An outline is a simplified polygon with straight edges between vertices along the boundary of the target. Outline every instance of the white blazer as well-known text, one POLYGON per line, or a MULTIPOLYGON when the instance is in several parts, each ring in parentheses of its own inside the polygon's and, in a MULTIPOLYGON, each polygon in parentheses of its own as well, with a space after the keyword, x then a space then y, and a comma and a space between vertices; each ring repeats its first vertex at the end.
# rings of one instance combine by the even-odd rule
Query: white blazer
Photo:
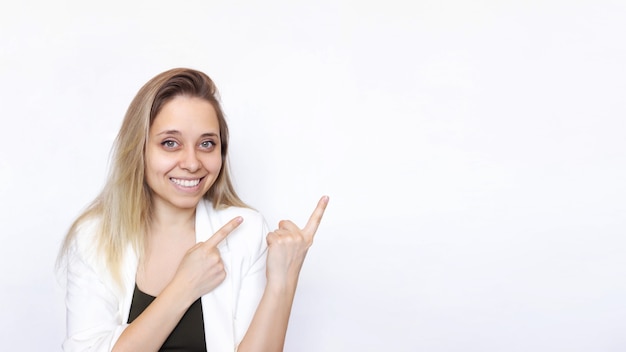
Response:
MULTIPOLYGON (((198 205, 196 211, 196 242, 205 241, 231 219, 241 215, 245 221, 218 245, 227 274, 226 279, 215 289, 201 298, 207 351, 235 351, 247 330, 263 293, 266 281, 267 227, 265 220, 258 212, 246 208, 232 207, 216 210, 209 201, 203 199, 198 205)), ((62 346, 64 351, 110 351, 126 327, 135 283, 138 259, 133 250, 129 247, 123 260, 123 288, 118 288, 101 258, 96 255, 94 238, 97 221, 92 221, 81 225, 67 257, 66 317, 67 321, 67 336, 62 346)))

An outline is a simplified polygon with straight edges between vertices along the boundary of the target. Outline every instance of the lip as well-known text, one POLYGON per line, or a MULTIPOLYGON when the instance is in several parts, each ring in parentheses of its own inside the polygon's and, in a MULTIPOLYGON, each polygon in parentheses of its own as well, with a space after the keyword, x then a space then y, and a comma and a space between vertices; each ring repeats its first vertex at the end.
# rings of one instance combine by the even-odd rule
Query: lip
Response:
POLYGON ((193 193, 200 189, 206 176, 204 176, 199 178, 195 177, 194 178, 184 177, 169 177, 171 184, 177 189, 184 192, 189 192, 193 193), (194 181, 198 181, 197 184, 191 186, 187 185, 184 185, 184 183, 192 182, 194 181))

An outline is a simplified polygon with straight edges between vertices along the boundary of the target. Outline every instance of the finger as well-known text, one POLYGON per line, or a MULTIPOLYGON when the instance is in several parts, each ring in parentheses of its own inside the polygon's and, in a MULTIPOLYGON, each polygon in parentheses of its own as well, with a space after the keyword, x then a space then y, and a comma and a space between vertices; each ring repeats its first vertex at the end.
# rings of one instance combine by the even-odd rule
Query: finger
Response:
POLYGON ((289 220, 281 220, 279 223, 279 229, 296 230, 298 230, 299 232, 300 229, 296 224, 289 220))
POLYGON ((268 246, 277 241, 280 236, 274 231, 273 232, 269 232, 267 236, 266 237, 266 241, 268 245, 268 246))
POLYGON ((269 233, 266 237, 267 245, 272 246, 273 244, 284 243, 290 243, 298 239, 294 236, 294 232, 282 229, 278 229, 269 233))
POLYGON ((324 213, 326 208, 329 201, 329 196, 323 196, 318 202, 316 207, 303 230, 307 234, 312 237, 316 232, 322 219, 324 213))
POLYGON ((203 243, 208 246, 215 247, 223 240, 236 228, 243 222, 243 217, 239 216, 232 219, 221 228, 207 240, 203 243))

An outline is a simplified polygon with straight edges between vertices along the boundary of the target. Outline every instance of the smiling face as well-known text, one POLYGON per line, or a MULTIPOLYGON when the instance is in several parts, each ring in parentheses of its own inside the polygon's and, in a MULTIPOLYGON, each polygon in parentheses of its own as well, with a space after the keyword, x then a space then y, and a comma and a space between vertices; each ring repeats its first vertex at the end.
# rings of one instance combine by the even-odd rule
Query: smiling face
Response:
POLYGON ((207 101, 198 97, 177 96, 163 106, 150 127, 148 141, 145 153, 145 175, 146 181, 153 193, 153 203, 157 211, 167 209, 177 210, 194 209, 200 200, 208 191, 218 177, 222 164, 221 147, 219 123, 214 107, 207 101))

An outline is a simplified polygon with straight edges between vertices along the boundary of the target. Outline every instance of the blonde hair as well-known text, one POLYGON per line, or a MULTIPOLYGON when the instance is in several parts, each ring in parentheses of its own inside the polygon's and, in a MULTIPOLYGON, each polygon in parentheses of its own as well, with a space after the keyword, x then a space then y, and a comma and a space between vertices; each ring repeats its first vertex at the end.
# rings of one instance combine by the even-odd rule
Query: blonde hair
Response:
POLYGON ((214 208, 224 208, 230 206, 249 207, 236 195, 230 175, 227 155, 229 136, 228 127, 220 104, 218 91, 213 81, 205 74, 196 70, 184 68, 176 68, 164 72, 154 77, 141 88, 129 106, 112 150, 111 166, 106 184, 100 194, 74 222, 67 233, 60 252, 60 258, 64 258, 73 240, 80 225, 89 220, 96 219, 99 225, 96 236, 98 253, 110 271, 113 279, 121 286, 121 264, 126 248, 130 245, 139 256, 143 253, 145 246, 145 237, 151 221, 152 213, 152 192, 144 179, 145 164, 144 157, 150 128, 155 118, 165 104, 179 95, 202 98, 211 103, 217 114, 220 132, 222 163, 222 167, 214 183, 204 197, 212 202, 214 208))

